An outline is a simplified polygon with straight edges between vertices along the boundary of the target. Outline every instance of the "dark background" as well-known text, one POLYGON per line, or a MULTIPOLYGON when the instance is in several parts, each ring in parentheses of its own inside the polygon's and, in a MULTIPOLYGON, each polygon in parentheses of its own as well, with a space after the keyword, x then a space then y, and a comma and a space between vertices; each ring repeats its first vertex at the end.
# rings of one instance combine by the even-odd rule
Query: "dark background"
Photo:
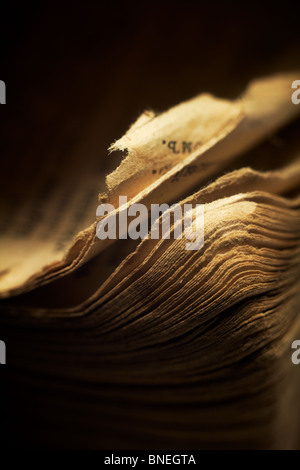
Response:
POLYGON ((300 5, 295 2, 215 2, 208 1, 100 2, 56 2, 1 3, 1 46, 0 79, 7 83, 7 105, 0 108, 0 153, 2 161, 0 183, 7 197, 23 196, 30 170, 23 171, 23 179, 15 175, 18 165, 33 167, 42 159, 45 166, 60 152, 65 140, 66 146, 75 135, 86 141, 92 140, 91 124, 97 121, 97 145, 76 165, 79 172, 99 171, 103 176, 118 164, 118 155, 108 157, 107 147, 124 133, 141 112, 148 108, 160 112, 199 93, 207 91, 220 97, 235 98, 242 92, 251 78, 271 73, 300 68, 300 5), (13 189, 8 185, 10 180, 18 181, 13 189))
POLYGON ((108 109, 107 97, 109 96, 112 119, 110 130, 103 139, 108 144, 125 130, 141 111, 148 107, 160 111, 206 90, 220 96, 234 97, 241 92, 252 77, 299 66, 300 58, 299 41, 300 19, 298 2, 212 2, 208 1, 138 2, 79 2, 19 3, 1 2, 1 49, 0 78, 7 83, 7 105, 5 109, 5 116, 1 116, 2 131, 4 123, 28 125, 25 120, 31 117, 31 124, 50 125, 54 122, 59 126, 59 116, 69 110, 70 116, 91 111, 95 105, 101 103, 108 109))
MULTIPOLYGON (((7 83, 7 105, 0 109, 0 140, 3 178, 12 177, 12 167, 21 161, 40 158, 41 149, 60 134, 87 133, 83 128, 93 114, 100 112, 98 149, 96 158, 103 172, 107 172, 107 148, 115 139, 119 138, 140 113, 147 108, 162 111, 201 92, 208 91, 218 96, 234 98, 241 93, 251 78, 278 71, 300 68, 300 6, 295 2, 259 2, 161 1, 132 3, 127 2, 44 2, 1 3, 1 48, 0 79, 7 83), (38 140, 40 144, 38 149, 31 143, 38 140)), ((95 157, 85 155, 84 168, 92 167, 95 157)))

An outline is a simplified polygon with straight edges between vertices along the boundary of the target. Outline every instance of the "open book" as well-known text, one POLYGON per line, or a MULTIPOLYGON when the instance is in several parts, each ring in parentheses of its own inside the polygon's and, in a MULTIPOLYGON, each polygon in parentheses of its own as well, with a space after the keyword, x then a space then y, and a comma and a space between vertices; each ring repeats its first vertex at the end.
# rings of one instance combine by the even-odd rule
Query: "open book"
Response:
MULTIPOLYGON (((297 398, 300 391, 300 372, 291 359, 291 344, 300 337, 299 303, 300 299, 300 119, 300 107, 291 102, 292 83, 300 77, 300 72, 274 75, 251 82, 243 94, 233 101, 202 94, 159 115, 147 110, 109 150, 125 153, 120 165, 106 177, 106 188, 99 186, 99 174, 82 175, 69 171, 83 155, 79 146, 73 159, 57 159, 40 168, 38 188, 25 189, 22 204, 14 211, 12 198, 3 208, 0 251, 1 337, 7 343, 7 362, 16 366, 16 371, 8 372, 14 391, 12 399, 23 416, 18 427, 19 436, 26 432, 27 442, 59 446, 62 436, 66 445, 96 448, 300 448, 300 412, 297 398), (138 203, 150 211, 153 204, 190 205, 193 234, 200 230, 195 224, 197 206, 202 208, 203 243, 198 249, 186 250, 186 236, 173 237, 177 223, 172 219, 169 237, 100 237, 97 228, 106 216, 95 217, 97 206, 109 204, 113 209, 110 215, 116 218, 138 203), (55 165, 59 165, 57 181, 48 176, 55 165), (33 421, 28 425, 32 405, 35 409, 33 421), (22 394, 22 383, 26 380, 26 395, 22 394), (49 198, 47 185, 55 189, 49 198), (95 195, 97 189, 100 193, 98 203, 95 195)), ((164 214, 157 220, 161 234, 164 214)), ((130 223, 129 218, 123 227, 126 233, 130 223)))

